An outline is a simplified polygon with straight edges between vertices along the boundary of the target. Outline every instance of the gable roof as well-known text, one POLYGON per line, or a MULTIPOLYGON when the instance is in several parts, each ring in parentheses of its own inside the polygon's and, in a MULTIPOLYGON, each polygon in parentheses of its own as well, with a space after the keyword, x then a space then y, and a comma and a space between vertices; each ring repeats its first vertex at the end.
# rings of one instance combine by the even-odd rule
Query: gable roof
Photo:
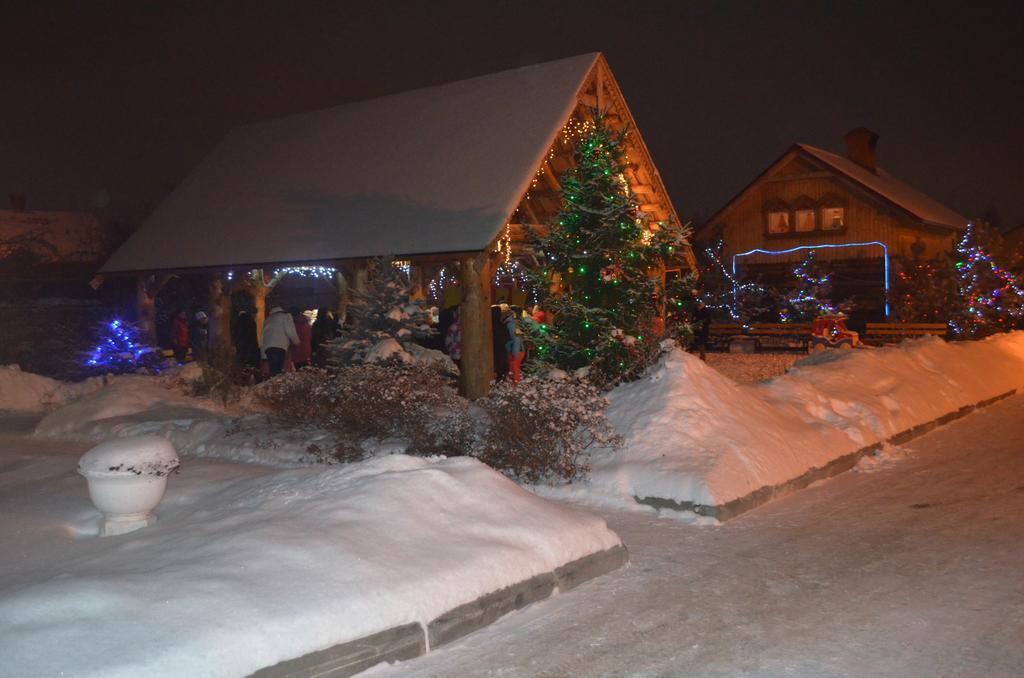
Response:
POLYGON ((797 143, 789 148, 742 190, 707 220, 701 230, 707 229, 733 204, 743 196, 764 177, 791 157, 798 155, 811 159, 851 181, 887 203, 904 211, 927 225, 962 230, 967 226, 968 220, 949 208, 879 168, 876 175, 849 159, 813 146, 797 143))
POLYGON ((796 144, 800 149, 834 169, 890 203, 910 213, 928 225, 949 227, 958 230, 966 228, 968 220, 951 209, 879 168, 876 175, 849 159, 821 149, 804 144, 796 144))
POLYGON ((241 127, 230 132, 100 270, 105 273, 296 263, 392 254, 405 255, 483 250, 503 228, 562 127, 577 105, 577 96, 601 55, 593 53, 241 127))

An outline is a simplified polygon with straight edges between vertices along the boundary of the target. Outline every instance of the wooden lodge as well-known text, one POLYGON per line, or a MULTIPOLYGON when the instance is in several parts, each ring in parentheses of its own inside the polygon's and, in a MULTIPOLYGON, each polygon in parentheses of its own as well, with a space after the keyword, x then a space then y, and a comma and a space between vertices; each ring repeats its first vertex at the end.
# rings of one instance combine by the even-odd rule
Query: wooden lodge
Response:
POLYGON ((792 269, 810 249, 833 270, 833 299, 853 299, 856 303, 851 315, 854 322, 886 320, 886 277, 901 260, 927 259, 951 250, 968 220, 884 171, 875 164, 878 135, 861 127, 846 134, 846 158, 806 144, 793 145, 713 216, 697 232, 698 241, 709 244, 721 237, 725 242, 724 261, 728 266, 734 262, 738 276, 778 287, 787 283, 792 269))
MULTIPOLYGON (((175 273, 201 273, 209 278, 212 342, 224 345, 228 340, 232 295, 250 294, 261 324, 268 296, 281 281, 316 267, 334 277, 337 307, 343 314, 350 288, 361 287, 368 258, 390 255, 402 261, 418 291, 424 295, 442 272, 460 278, 460 308, 463 354, 460 390, 470 398, 485 394, 493 377, 490 306, 509 282, 495 275, 513 261, 528 267, 537 263, 525 239, 527 228, 542 230, 560 207, 558 178, 572 165, 573 146, 598 110, 610 127, 629 130, 625 142, 629 162, 624 179, 653 224, 679 218, 603 55, 593 53, 242 127, 230 132, 101 269, 101 275, 137 275, 139 318, 152 328, 154 299, 162 282, 175 273)), ((690 250, 681 253, 680 266, 695 268, 690 250)))

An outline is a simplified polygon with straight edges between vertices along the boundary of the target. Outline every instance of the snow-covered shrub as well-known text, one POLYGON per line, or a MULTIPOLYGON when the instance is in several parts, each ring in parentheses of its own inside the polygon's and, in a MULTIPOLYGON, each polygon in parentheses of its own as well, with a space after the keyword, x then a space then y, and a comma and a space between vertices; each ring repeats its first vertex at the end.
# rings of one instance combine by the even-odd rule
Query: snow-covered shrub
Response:
POLYGON ((394 361, 389 363, 352 365, 340 368, 333 374, 317 369, 307 369, 278 376, 257 387, 257 398, 272 407, 276 415, 289 422, 319 425, 335 434, 338 447, 335 455, 344 460, 359 459, 363 455, 361 443, 365 440, 399 437, 410 440, 409 452, 420 454, 462 455, 472 444, 474 428, 468 402, 457 395, 442 370, 436 367, 406 364, 394 361))
POLYGON ((241 399, 242 393, 241 386, 251 383, 252 378, 247 367, 236 362, 230 349, 220 349, 212 353, 208 360, 198 364, 201 371, 198 377, 185 383, 185 392, 194 396, 209 396, 221 402, 225 406, 241 399))
POLYGON ((591 445, 616 446, 620 441, 604 415, 607 401, 585 377, 527 378, 517 385, 510 382, 497 383, 490 395, 473 403, 457 395, 442 365, 407 364, 394 360, 388 363, 351 365, 330 372, 318 368, 280 375, 256 387, 256 397, 272 408, 276 416, 290 423, 319 426, 332 432, 336 440, 335 460, 354 461, 365 456, 365 441, 393 439, 407 440, 406 453, 426 455, 473 456, 515 479, 531 482, 542 480, 573 480, 589 470, 583 454, 591 445))
POLYGON ((527 378, 518 384, 499 382, 487 397, 476 402, 487 413, 485 429, 480 433, 481 445, 473 454, 482 461, 511 477, 529 482, 557 479, 570 481, 586 473, 590 469, 583 456, 590 445, 618 446, 621 441, 605 417, 606 400, 595 386, 581 378, 550 379, 527 378))

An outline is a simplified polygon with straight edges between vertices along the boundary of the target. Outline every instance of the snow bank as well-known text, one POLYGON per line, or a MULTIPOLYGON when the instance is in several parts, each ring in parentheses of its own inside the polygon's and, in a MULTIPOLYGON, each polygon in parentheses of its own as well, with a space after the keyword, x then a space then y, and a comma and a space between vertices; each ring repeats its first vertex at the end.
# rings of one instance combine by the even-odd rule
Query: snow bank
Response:
POLYGON ((59 406, 103 387, 107 380, 103 377, 93 377, 81 382, 69 383, 22 371, 18 365, 0 366, 0 410, 9 410, 25 412, 33 412, 44 411, 52 407, 59 406))
POLYGON ((627 496, 654 497, 717 506, 763 487, 785 482, 837 458, 954 411, 1024 385, 1024 331, 973 342, 947 343, 937 338, 926 338, 876 350, 833 351, 798 362, 787 374, 758 385, 739 385, 692 356, 677 350, 667 356, 648 378, 619 387, 610 394, 609 419, 627 441, 622 450, 597 450, 588 487, 614 505, 627 496))
POLYGON ((169 439, 180 453, 194 457, 208 457, 281 466, 307 465, 312 449, 334 450, 334 438, 328 432, 313 428, 284 428, 275 425, 266 414, 243 410, 227 410, 211 400, 188 396, 171 386, 173 379, 134 375, 119 377, 108 385, 46 415, 35 428, 36 437, 96 442, 127 436, 156 435, 169 439))
POLYGON ((37 466, 5 474, 0 541, 16 548, 0 549, 0 656, 4 657, 2 672, 11 675, 140 676, 244 676, 261 667, 409 622, 427 623, 439 615, 481 596, 621 543, 602 519, 533 495, 471 458, 437 459, 392 456, 346 466, 271 471, 262 467, 193 460, 173 477, 155 527, 110 539, 75 539, 67 535, 94 533, 99 517, 89 504, 84 481, 73 476, 75 455, 53 456, 38 466, 43 451, 34 448, 17 460, 8 448, 5 461, 37 466))

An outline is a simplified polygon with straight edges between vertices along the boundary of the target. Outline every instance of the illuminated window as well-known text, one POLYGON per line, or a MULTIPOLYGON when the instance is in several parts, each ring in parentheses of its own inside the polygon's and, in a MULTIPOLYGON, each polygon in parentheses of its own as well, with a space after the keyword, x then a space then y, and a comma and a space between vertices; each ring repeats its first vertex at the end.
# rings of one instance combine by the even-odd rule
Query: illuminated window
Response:
POLYGON ((826 230, 830 230, 841 229, 845 227, 844 214, 844 207, 828 207, 823 209, 823 219, 822 227, 826 230))
POLYGON ((773 234, 789 232, 790 226, 789 213, 786 211, 774 211, 768 213, 768 232, 773 234))
POLYGON ((815 209, 800 209, 795 211, 795 230, 798 232, 805 232, 814 231, 816 226, 815 219, 815 209))

